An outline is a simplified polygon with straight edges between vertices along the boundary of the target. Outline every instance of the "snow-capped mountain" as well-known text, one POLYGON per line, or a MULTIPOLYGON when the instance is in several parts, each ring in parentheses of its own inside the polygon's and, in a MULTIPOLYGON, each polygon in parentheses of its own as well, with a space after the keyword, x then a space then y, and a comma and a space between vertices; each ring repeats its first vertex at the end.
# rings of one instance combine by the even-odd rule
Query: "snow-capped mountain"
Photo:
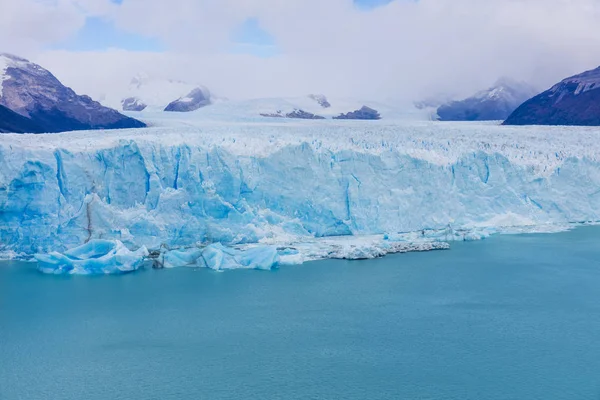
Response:
POLYGON ((25 59, 10 54, 0 54, 0 105, 27 119, 25 120, 10 119, 19 125, 3 126, 6 121, 0 122, 0 129, 23 132, 28 132, 36 128, 33 132, 56 132, 74 130, 129 128, 144 127, 144 123, 125 116, 114 110, 103 106, 89 97, 77 95, 73 90, 65 86, 48 71, 40 66, 25 59))
POLYGON ((495 85, 488 89, 478 92, 473 96, 460 101, 452 101, 443 105, 438 108, 437 113, 440 120, 445 121, 474 121, 497 120, 504 120, 520 105, 525 101, 535 95, 537 91, 525 83, 520 82, 516 82, 506 78, 501 78, 495 85))
POLYGON ((107 96, 105 102, 111 106, 118 107, 125 111, 147 111, 151 112, 166 111, 175 111, 174 108, 181 110, 191 111, 211 103, 211 95, 209 90, 202 85, 185 82, 177 80, 152 77, 145 73, 140 73, 133 78, 125 91, 118 94, 114 93, 107 96), (188 103, 186 108, 182 103, 188 103), (197 104, 200 107, 194 108, 197 104))
POLYGON ((512 113, 505 121, 504 125, 572 125, 595 126, 600 125, 600 67, 565 79, 546 91, 528 100, 512 113))
POLYGON ((146 104, 142 101, 139 99, 134 97, 130 97, 123 100, 122 101, 122 107, 124 111, 134 111, 138 112, 142 111, 147 108, 147 104, 146 104))
POLYGON ((206 88, 202 87, 197 87, 187 94, 187 95, 169 103, 164 110, 168 112, 190 112, 206 106, 211 104, 211 99, 210 92, 206 88))

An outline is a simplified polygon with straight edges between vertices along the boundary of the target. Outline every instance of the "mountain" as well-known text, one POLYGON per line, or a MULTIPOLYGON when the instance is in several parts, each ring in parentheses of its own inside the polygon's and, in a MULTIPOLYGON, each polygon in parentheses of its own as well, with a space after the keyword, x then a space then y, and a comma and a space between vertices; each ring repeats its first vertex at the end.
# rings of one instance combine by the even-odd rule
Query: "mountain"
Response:
POLYGON ((167 105, 164 111, 171 112, 187 112, 194 111, 198 109, 211 104, 211 100, 210 93, 207 89, 198 87, 195 88, 185 96, 173 101, 167 105))
POLYGON ((5 107, 0 105, 0 133, 42 133, 42 128, 30 119, 23 116, 5 107))
POLYGON ((311 119, 315 120, 332 119, 352 119, 373 120, 382 119, 378 111, 372 108, 364 106, 360 101, 348 99, 336 99, 331 103, 326 96, 318 94, 311 94, 306 96, 285 98, 257 99, 252 100, 254 109, 259 110, 258 115, 263 117, 297 119, 311 119))
POLYGON ((546 91, 528 100, 512 113, 505 121, 503 125, 571 125, 594 126, 600 125, 600 67, 565 79, 546 91))
POLYGON ((139 73, 131 79, 129 86, 119 93, 112 93, 106 96, 105 100, 105 104, 119 108, 125 111, 140 111, 159 112, 163 111, 167 108, 171 111, 183 110, 187 108, 192 108, 197 104, 207 105, 212 103, 213 99, 209 90, 200 85, 172 79, 166 79, 159 77, 149 75, 145 73, 139 73), (185 99, 189 99, 188 103, 193 103, 184 105, 185 99))
POLYGON ((517 107, 537 93, 533 88, 524 83, 520 83, 504 78, 498 81, 494 86, 486 90, 480 91, 473 96, 460 101, 452 101, 439 107, 437 111, 437 115, 441 121, 471 121, 502 120, 506 119, 517 107))
POLYGON ((280 110, 274 113, 261 113, 260 115, 264 117, 282 118, 301 119, 316 119, 320 120, 325 119, 325 117, 299 109, 294 109, 293 111, 285 114, 280 110))
POLYGON ((76 130, 101 129, 133 128, 144 127, 144 123, 125 116, 114 110, 106 107, 86 96, 79 96, 71 89, 65 86, 47 70, 38 65, 16 56, 7 54, 0 54, 0 105, 25 118, 21 119, 11 116, 12 130, 23 132, 56 132, 76 130))
POLYGON ((332 104, 328 101, 327 97, 321 94, 310 94, 308 97, 313 100, 317 102, 322 108, 330 108, 332 104))
POLYGON ((359 110, 357 110, 343 114, 338 115, 340 116, 333 117, 333 119, 342 119, 365 120, 377 120, 381 119, 380 113, 376 110, 366 106, 362 106, 359 110))
POLYGON ((134 111, 138 112, 142 111, 147 108, 147 103, 146 105, 143 101, 136 97, 130 97, 123 100, 122 101, 122 109, 125 111, 134 111))

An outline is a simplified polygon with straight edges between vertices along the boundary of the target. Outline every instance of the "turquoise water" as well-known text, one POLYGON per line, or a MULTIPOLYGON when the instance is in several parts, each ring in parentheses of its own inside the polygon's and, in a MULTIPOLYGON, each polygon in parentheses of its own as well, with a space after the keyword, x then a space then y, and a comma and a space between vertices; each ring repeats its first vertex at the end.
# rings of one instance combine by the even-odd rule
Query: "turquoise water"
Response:
POLYGON ((286 268, 273 272, 241 271, 222 273, 193 269, 149 270, 125 276, 89 277, 42 276, 31 264, 7 263, 0 264, 0 400, 30 399, 323 399, 600 399, 600 228, 588 227, 565 233, 546 235, 498 236, 486 241, 454 244, 451 251, 403 254, 370 261, 327 261, 286 268))

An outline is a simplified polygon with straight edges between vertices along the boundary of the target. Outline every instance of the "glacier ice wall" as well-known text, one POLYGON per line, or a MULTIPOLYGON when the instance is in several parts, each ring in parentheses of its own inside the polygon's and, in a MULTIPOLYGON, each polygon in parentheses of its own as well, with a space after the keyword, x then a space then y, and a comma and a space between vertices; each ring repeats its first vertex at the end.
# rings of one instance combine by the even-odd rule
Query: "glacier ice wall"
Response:
POLYGON ((280 238, 378 234, 453 227, 600 221, 600 165, 595 157, 596 132, 571 130, 559 129, 542 131, 484 126, 443 129, 435 125, 402 127, 384 126, 374 132, 359 124, 351 130, 348 126, 278 125, 255 127, 152 129, 114 133, 85 132, 47 136, 5 135, 0 143, 0 250, 27 254, 66 250, 94 239, 119 240, 131 248, 183 247, 199 243, 241 244, 280 238))

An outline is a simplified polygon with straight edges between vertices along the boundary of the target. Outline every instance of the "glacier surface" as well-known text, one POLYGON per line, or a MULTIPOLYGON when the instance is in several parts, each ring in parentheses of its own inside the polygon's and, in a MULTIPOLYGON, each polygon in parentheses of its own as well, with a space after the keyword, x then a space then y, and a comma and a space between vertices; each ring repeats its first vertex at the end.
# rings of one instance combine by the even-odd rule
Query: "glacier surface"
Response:
POLYGON ((504 228, 600 221, 600 165, 598 161, 598 129, 565 127, 508 127, 477 123, 322 121, 279 121, 271 123, 215 123, 199 121, 137 130, 79 132, 50 135, 2 135, 0 143, 0 253, 27 256, 39 253, 61 252, 97 240, 118 241, 129 249, 167 249, 166 266, 196 265, 200 257, 205 266, 217 269, 239 267, 268 269, 282 263, 354 254, 356 259, 424 245, 415 238, 406 240, 407 232, 453 232, 451 237, 466 239, 504 228), (376 241, 348 248, 330 237, 362 237, 379 235, 376 241), (258 245, 277 248, 245 256, 227 248, 258 245))

